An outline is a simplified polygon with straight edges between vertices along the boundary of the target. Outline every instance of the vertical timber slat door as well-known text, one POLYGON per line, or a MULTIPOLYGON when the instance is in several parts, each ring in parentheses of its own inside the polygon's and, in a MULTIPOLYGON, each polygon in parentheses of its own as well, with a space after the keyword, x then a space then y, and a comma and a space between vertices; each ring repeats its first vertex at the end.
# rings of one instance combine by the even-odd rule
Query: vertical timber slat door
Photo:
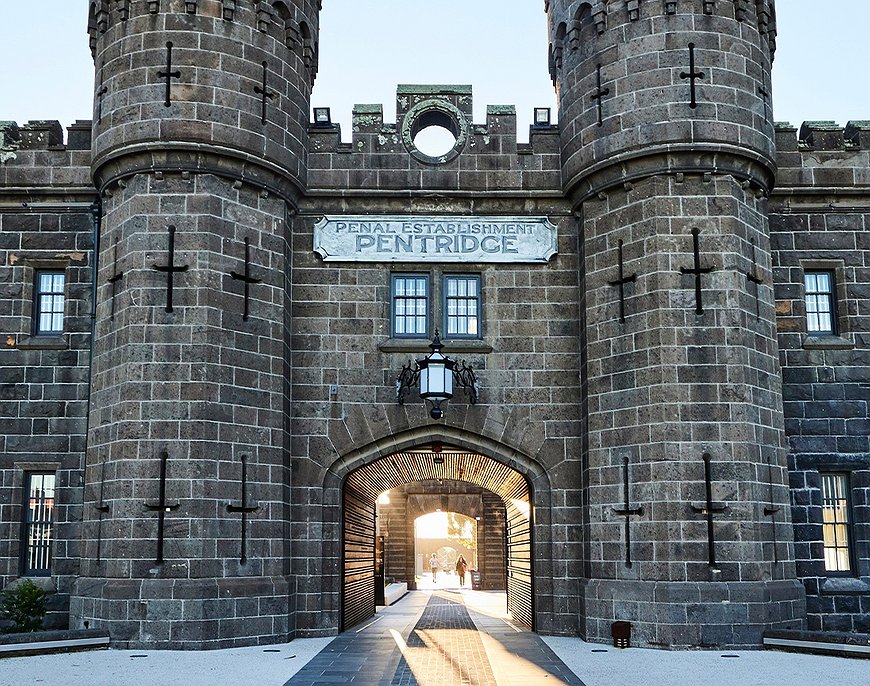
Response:
POLYGON ((375 611, 375 576, 374 553, 375 523, 375 500, 355 488, 350 484, 346 484, 344 491, 344 544, 342 623, 341 630, 344 631, 374 615, 375 611))
POLYGON ((507 507, 507 588, 508 610, 518 624, 534 629, 534 613, 532 587, 531 525, 529 513, 510 503, 507 507))

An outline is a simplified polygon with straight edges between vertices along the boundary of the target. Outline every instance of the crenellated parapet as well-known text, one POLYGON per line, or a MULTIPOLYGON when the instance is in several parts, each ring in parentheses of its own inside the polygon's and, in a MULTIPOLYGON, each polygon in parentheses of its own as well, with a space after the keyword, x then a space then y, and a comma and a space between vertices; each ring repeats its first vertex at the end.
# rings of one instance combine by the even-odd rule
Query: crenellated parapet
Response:
POLYGON ((397 122, 385 123, 382 105, 356 104, 353 113, 351 143, 343 143, 338 125, 313 125, 309 130, 309 187, 313 189, 350 189, 410 191, 452 190, 501 192, 536 191, 560 192, 561 186, 558 126, 531 126, 528 143, 517 143, 515 106, 487 106, 486 124, 474 124, 471 86, 429 86, 401 85, 397 92, 397 122), (416 148, 415 139, 420 130, 436 125, 450 132, 456 141, 443 155, 431 156, 416 148))
POLYGON ((90 178, 91 121, 78 121, 66 128, 66 140, 63 127, 56 120, 35 120, 21 125, 13 121, 0 121, 0 196, 14 202, 20 199, 24 207, 37 196, 47 198, 55 194, 65 194, 66 198, 77 197, 91 202, 95 194, 90 178))
POLYGON ((806 121, 798 128, 786 122, 777 122, 776 127, 778 174, 774 196, 797 193, 818 195, 828 193, 867 194, 870 189, 870 121, 851 121, 844 127, 832 121, 806 121))
POLYGON ((67 127, 66 144, 64 140, 64 129, 57 120, 31 120, 26 124, 21 125, 13 121, 0 121, 0 150, 90 150, 91 142, 91 122, 87 120, 80 120, 67 127))
POLYGON ((774 3, 768 0, 598 0, 591 2, 552 0, 546 4, 551 29, 550 72, 559 96, 565 188, 579 201, 613 185, 649 175, 651 165, 637 161, 656 157, 654 167, 667 172, 703 173, 715 170, 732 174, 765 190, 772 186, 775 170, 770 77, 776 34, 774 3))
POLYGON ((277 0, 269 3, 250 0, 101 0, 90 4, 89 32, 96 68, 94 111, 94 175, 98 188, 142 170, 215 172, 277 192, 288 199, 296 196, 306 182, 305 141, 311 90, 317 70, 319 0, 277 0))

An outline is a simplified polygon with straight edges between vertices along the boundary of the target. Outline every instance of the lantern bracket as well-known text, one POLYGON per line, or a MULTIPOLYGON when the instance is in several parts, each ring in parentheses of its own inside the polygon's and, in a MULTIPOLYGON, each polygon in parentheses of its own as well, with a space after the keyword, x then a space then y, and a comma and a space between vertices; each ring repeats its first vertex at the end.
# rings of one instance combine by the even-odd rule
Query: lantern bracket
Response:
POLYGON ((417 362, 413 361, 407 365, 403 365, 402 369, 395 383, 397 396, 397 403, 403 405, 405 397, 412 388, 418 386, 419 382, 419 378, 420 368, 417 362))
MULTIPOLYGON (((440 353, 442 345, 438 331, 436 330, 435 337, 429 347, 439 359, 443 359, 444 365, 451 373, 454 385, 462 388, 469 400, 470 404, 475 404, 479 401, 480 389, 480 384, 472 367, 463 361, 454 361, 440 353)), ((429 363, 434 356, 430 354, 429 356, 420 360, 410 360, 407 365, 403 365, 395 382, 396 390, 396 400, 399 405, 403 404, 409 392, 414 388, 419 388, 421 372, 429 363)), ((433 402, 440 419, 440 403, 444 400, 450 399, 451 393, 442 398, 426 398, 433 402)))

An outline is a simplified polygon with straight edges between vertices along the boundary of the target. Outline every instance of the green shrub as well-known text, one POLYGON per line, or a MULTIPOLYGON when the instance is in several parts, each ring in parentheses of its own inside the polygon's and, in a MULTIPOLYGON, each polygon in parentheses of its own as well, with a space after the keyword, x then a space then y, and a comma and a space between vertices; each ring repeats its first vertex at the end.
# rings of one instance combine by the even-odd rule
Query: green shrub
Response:
POLYGON ((31 632, 42 630, 44 618, 47 612, 46 601, 48 594, 29 580, 25 580, 11 589, 0 590, 0 620, 12 621, 12 626, 4 631, 6 633, 31 632))

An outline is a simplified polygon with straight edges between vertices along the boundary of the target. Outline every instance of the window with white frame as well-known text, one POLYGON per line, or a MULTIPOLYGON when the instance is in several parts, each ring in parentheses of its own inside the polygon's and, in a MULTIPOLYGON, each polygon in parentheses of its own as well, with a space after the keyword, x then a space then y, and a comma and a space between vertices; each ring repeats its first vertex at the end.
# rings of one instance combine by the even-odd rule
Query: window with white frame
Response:
POLYGON ((34 335, 57 335, 62 333, 64 329, 64 316, 65 298, 64 294, 65 280, 65 275, 63 271, 53 270, 37 270, 36 275, 34 309, 34 335))
POLYGON ((805 304, 807 325, 807 330, 810 335, 836 335, 835 281, 833 272, 828 270, 806 271, 804 275, 805 304))
POLYGON ((825 569, 830 572, 841 573, 848 573, 852 571, 850 540, 849 485, 848 475, 844 473, 821 473, 823 536, 825 563, 825 569))
POLYGON ((429 338, 429 319, 430 301, 429 286, 430 282, 428 274, 392 274, 391 289, 392 310, 391 321, 392 336, 398 338, 429 338))
POLYGON ((428 273, 393 273, 391 277, 391 336, 397 338, 432 338, 436 327, 441 337, 447 339, 481 339, 482 317, 482 301, 481 278, 479 274, 436 274, 432 276, 428 273))
POLYGON ((443 333, 446 338, 480 338, 480 332, 481 292, 479 275, 446 275, 444 279, 443 333))

